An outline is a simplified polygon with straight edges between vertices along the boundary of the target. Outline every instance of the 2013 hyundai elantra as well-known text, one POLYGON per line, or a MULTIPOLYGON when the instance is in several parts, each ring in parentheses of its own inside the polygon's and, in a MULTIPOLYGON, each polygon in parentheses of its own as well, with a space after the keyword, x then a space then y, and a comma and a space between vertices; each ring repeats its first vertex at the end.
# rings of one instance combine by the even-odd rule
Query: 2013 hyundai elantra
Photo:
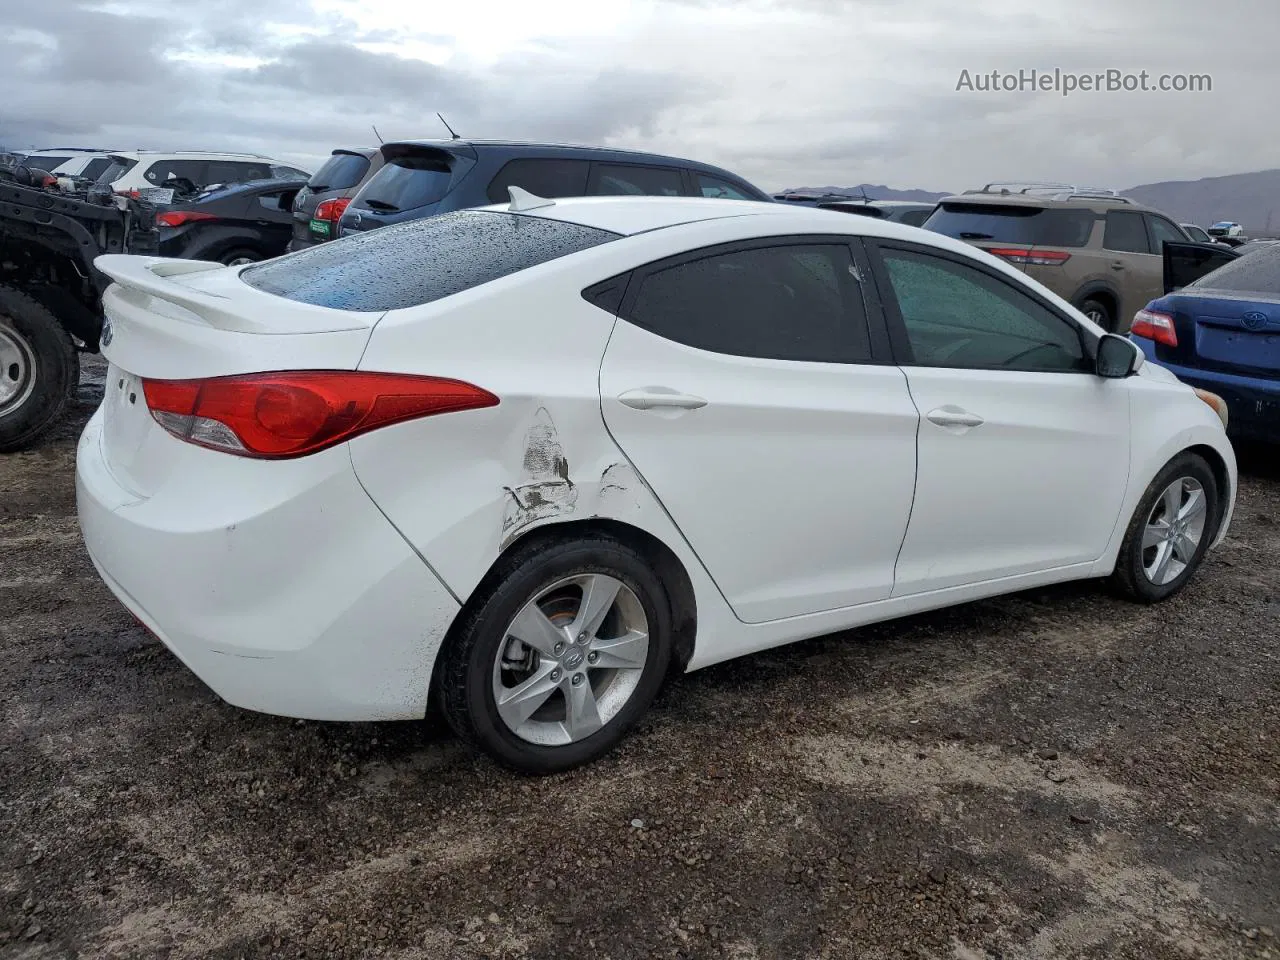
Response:
POLYGON ((810 636, 1058 581, 1105 577, 1137 601, 1158 601, 1181 589, 1230 523, 1237 473, 1220 400, 1186 386, 1011 266, 958 240, 879 220, 764 203, 670 198, 539 199, 514 189, 511 203, 389 227, 240 269, 193 262, 106 255, 109 383, 78 447, 78 507, 86 545, 102 577, 124 604, 221 697, 240 707, 307 719, 364 720, 419 718, 435 700, 460 736, 521 771, 551 772, 594 759, 616 743, 649 705, 664 677, 810 636))

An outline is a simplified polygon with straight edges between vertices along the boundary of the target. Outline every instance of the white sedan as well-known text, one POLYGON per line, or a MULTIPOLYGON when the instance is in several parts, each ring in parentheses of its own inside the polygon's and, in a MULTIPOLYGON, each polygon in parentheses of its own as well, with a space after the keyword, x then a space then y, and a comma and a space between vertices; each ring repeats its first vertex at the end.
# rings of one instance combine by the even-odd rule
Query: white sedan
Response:
POLYGON ((420 718, 436 702, 459 735, 517 770, 551 773, 588 761, 612 748, 650 704, 664 677, 763 649, 881 620, 1061 581, 1104 577, 1136 601, 1156 602, 1180 590, 1228 527, 1238 480, 1221 400, 1184 385, 1002 260, 950 238, 889 222, 779 204, 660 198, 542 200, 513 189, 513 202, 390 227, 246 267, 104 255, 108 392, 79 442, 77 476, 82 535, 102 578, 136 617, 226 701, 245 708, 320 721, 420 718))

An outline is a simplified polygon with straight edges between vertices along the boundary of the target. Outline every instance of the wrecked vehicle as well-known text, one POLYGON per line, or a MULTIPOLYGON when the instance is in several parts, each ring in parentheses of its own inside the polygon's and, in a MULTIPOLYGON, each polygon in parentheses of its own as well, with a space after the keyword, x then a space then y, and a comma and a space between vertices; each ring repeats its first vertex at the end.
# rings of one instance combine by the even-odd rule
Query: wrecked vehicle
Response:
POLYGON ((203 262, 111 255, 98 263, 116 281, 103 298, 112 330, 106 398, 79 440, 77 509, 86 547, 109 589, 215 693, 238 707, 326 722, 422 718, 434 704, 461 738, 522 772, 553 773, 601 757, 641 718, 667 676, 809 637, 1051 583, 1100 577, 1136 602, 1158 602, 1180 591, 1228 529, 1237 487, 1236 461, 1217 407, 1012 266, 962 241, 888 221, 783 204, 673 197, 537 198, 514 186, 510 205, 446 212, 234 270, 203 262))
POLYGON ((0 168, 0 452, 16 450, 33 442, 55 424, 79 385, 79 351, 98 352, 102 329, 101 294, 110 281, 94 267, 94 258, 105 253, 155 253, 154 207, 146 201, 112 196, 109 190, 98 189, 67 194, 49 173, 22 164, 0 168))

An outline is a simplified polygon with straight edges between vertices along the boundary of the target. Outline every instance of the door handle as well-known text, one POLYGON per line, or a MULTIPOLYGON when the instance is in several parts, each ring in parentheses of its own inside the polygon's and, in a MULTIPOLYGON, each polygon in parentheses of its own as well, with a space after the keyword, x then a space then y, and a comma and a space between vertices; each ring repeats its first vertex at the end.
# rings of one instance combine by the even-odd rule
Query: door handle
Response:
POLYGON ((1125 269, 1125 264, 1121 261, 1113 261, 1110 266, 1112 270, 1120 271, 1125 269))
POLYGON ((930 411, 927 415, 927 419, 938 426, 949 427, 974 427, 985 423, 984 419, 980 416, 954 406, 945 406, 930 411))
POLYGON ((661 408, 669 408, 691 410, 700 408, 708 404, 705 399, 694 395, 681 393, 664 387, 649 387, 630 390, 619 395, 618 400, 625 405, 640 410, 645 410, 661 408))

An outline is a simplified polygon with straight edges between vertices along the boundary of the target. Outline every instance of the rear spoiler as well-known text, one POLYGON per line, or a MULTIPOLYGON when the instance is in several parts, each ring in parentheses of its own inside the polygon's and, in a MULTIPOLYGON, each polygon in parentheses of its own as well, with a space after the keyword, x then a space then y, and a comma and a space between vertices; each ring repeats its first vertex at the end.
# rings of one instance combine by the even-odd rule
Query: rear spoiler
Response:
POLYGON ((95 267, 112 280, 124 287, 144 293, 180 307, 195 314, 212 326, 235 328, 243 324, 245 318, 222 308, 227 298, 202 291, 174 282, 168 278, 225 268, 217 262, 146 257, 118 254, 104 254, 94 260, 95 267))
POLYGON ((232 332, 264 334, 316 333, 368 329, 382 314, 362 315, 301 303, 259 292, 262 297, 271 297, 270 309, 247 309, 244 300, 180 282, 178 278, 217 271, 226 273, 228 289, 240 294, 252 289, 233 276, 236 270, 215 262, 105 253, 94 260, 95 268, 126 291, 138 292, 173 305, 191 314, 210 328, 232 332))

